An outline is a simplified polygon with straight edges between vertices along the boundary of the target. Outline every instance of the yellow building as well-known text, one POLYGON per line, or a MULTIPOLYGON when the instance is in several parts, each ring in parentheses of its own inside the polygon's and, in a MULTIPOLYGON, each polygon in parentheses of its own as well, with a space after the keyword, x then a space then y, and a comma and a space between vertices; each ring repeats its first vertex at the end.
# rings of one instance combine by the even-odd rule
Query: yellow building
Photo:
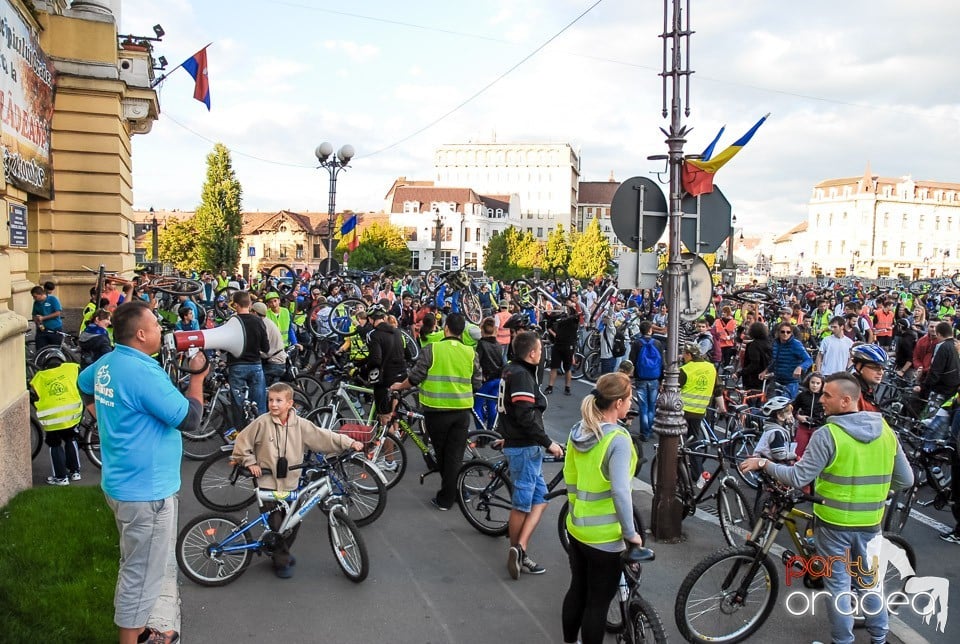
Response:
MULTIPOLYGON (((0 178, 0 197, 9 225, 0 227, 0 362, 13 367, 24 363, 24 334, 33 301, 28 292, 34 284, 53 280, 64 308, 81 306, 87 299, 92 276, 81 267, 104 265, 110 270, 129 272, 134 266, 133 198, 131 136, 149 132, 160 111, 156 94, 150 87, 154 72, 150 41, 135 39, 118 42, 117 20, 118 0, 32 0, 0 0, 0 11, 6 31, 5 63, 0 69, 0 84, 4 178, 0 178)), ((28 422, 29 405, 23 369, 9 367, 0 374, 0 492, 0 505, 31 482, 28 422)))

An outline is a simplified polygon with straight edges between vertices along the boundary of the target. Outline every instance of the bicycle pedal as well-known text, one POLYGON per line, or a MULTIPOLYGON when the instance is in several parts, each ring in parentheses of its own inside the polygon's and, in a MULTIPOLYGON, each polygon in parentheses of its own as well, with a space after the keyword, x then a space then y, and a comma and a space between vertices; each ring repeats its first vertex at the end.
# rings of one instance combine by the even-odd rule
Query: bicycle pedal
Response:
MULTIPOLYGON (((789 549, 785 549, 781 556, 782 563, 785 565, 790 565, 791 560, 796 557, 796 553, 789 549)), ((792 565, 798 569, 802 568, 802 564, 798 561, 794 560, 792 565)))
POLYGON ((929 507, 929 506, 934 504, 934 500, 926 500, 924 501, 917 501, 917 503, 916 503, 918 507, 929 507))

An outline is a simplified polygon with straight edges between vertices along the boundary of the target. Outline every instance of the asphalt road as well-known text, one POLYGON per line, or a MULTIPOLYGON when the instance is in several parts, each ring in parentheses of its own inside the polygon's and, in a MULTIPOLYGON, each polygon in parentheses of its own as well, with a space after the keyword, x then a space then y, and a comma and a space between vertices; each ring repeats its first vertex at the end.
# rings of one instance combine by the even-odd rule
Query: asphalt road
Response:
MULTIPOLYGON (((352 584, 341 573, 333 558, 322 513, 309 514, 294 546, 298 562, 292 580, 275 578, 268 558, 258 557, 240 579, 222 588, 203 588, 181 577, 183 642, 309 641, 366 642, 561 642, 560 612, 570 573, 556 533, 560 500, 550 504, 529 548, 530 555, 548 570, 545 574, 512 580, 506 571, 507 540, 485 536, 472 529, 456 508, 441 513, 428 504, 439 482, 434 475, 421 487, 417 479, 425 467, 421 460, 411 461, 403 481, 390 492, 386 511, 376 522, 361 529, 371 560, 371 575, 361 584, 352 584)), ((682 579, 705 555, 725 545, 713 518, 700 512, 683 523, 684 541, 678 545, 658 544, 651 537, 647 543, 657 551, 657 561, 644 566, 643 592, 658 611, 671 641, 682 641, 674 623, 673 602, 682 579)), ((956 586, 960 580, 960 547, 937 540, 937 530, 950 521, 950 512, 938 512, 931 507, 918 510, 923 516, 908 523, 904 535, 918 552, 918 574, 945 576, 956 586)), ((750 641, 791 643, 830 640, 826 615, 795 618, 782 608, 785 590, 781 581, 781 598, 767 623, 750 641)), ((546 421, 551 437, 563 443, 570 427, 579 417, 579 403, 590 387, 575 381, 574 396, 564 397, 560 388, 551 396, 546 421)), ((949 618, 945 634, 900 611, 904 624, 898 624, 890 642, 960 642, 960 617, 949 618)), ((192 495, 191 482, 196 463, 185 461, 180 511, 180 525, 205 510, 192 495)), ((640 483, 634 498, 649 518, 651 499, 648 486, 640 483)), ((34 462, 34 483, 42 485, 49 465, 45 452, 34 462)), ((83 484, 96 484, 96 473, 87 467, 83 484)), ((951 588, 954 611, 960 610, 960 592, 951 588)), ((865 632, 859 630, 857 642, 869 642, 865 632)), ((548 478, 560 466, 546 465, 548 478)), ((641 478, 650 480, 647 465, 641 478)), ((648 442, 647 457, 653 456, 648 442)))

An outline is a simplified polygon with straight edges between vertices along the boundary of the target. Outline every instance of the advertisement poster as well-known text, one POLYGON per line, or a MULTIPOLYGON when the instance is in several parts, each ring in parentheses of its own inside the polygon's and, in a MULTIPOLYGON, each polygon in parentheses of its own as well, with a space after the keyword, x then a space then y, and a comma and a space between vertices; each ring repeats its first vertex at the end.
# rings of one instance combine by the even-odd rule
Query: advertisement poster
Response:
POLYGON ((51 128, 54 106, 55 70, 40 47, 34 33, 9 0, 0 0, 0 142, 2 146, 4 174, 7 182, 31 194, 48 199, 52 197, 51 128))

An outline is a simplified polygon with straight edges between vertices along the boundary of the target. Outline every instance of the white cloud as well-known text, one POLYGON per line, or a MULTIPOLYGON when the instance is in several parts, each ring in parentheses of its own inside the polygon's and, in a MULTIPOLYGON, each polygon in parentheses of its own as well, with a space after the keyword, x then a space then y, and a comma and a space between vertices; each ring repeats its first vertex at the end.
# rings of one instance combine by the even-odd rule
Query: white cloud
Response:
POLYGON ((359 43, 351 41, 337 40, 328 40, 323 43, 325 49, 332 51, 341 52, 355 62, 367 62, 379 56, 380 52, 379 48, 375 45, 367 43, 359 43))

